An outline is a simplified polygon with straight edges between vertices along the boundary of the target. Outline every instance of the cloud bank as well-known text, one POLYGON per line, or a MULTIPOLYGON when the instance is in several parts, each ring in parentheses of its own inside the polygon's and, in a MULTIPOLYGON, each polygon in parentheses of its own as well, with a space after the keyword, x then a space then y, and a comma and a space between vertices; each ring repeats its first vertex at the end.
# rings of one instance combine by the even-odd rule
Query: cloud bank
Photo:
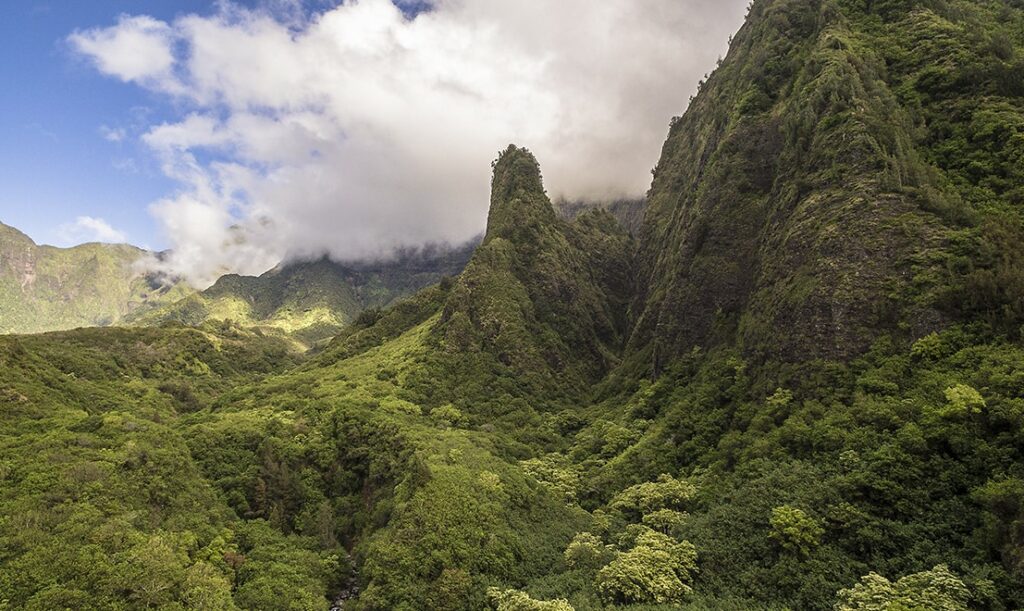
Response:
POLYGON ((74 32, 68 43, 104 74, 166 96, 178 114, 168 121, 149 126, 142 138, 181 189, 150 206, 171 244, 170 269, 204 286, 224 272, 259 273, 285 258, 327 254, 339 259, 385 255, 397 246, 468 239, 483 230, 488 202, 490 161, 511 141, 537 153, 551 196, 596 199, 638 195, 645 192, 671 117, 682 112, 699 79, 725 51, 728 37, 741 23, 747 0, 515 0, 438 0, 412 18, 389 0, 358 0, 313 15, 294 10, 295 2, 277 2, 287 9, 249 9, 221 1, 215 15, 188 15, 169 23, 146 16, 123 16, 111 27, 74 32))

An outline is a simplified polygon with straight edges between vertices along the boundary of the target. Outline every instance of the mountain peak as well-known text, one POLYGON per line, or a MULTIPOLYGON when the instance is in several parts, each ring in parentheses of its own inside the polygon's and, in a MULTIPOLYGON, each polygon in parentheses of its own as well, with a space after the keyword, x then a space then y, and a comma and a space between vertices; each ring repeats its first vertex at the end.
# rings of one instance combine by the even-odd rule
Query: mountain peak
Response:
POLYGON ((29 245, 35 245, 35 243, 28 235, 13 227, 0 222, 0 245, 11 243, 23 243, 29 245))
POLYGON ((493 170, 490 209, 488 217, 486 239, 498 236, 507 237, 519 228, 534 226, 540 223, 554 222, 557 218, 553 207, 544 190, 539 163, 533 154, 527 149, 510 144, 492 164, 493 170))

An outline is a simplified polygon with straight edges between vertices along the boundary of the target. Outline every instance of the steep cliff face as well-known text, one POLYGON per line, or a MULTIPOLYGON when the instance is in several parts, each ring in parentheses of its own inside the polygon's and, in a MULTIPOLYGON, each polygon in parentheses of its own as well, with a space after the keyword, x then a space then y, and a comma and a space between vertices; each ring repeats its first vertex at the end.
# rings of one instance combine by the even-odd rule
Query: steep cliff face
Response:
MULTIPOLYGON (((1002 29, 971 30, 971 22, 995 19, 994 11, 961 3, 937 8, 926 2, 876 3, 791 0, 753 3, 749 20, 736 37, 729 53, 681 118, 674 121, 654 176, 641 242, 638 268, 644 272, 635 306, 638 318, 630 343, 633 352, 648 351, 655 367, 696 347, 735 342, 748 353, 784 361, 849 357, 863 351, 882 332, 918 337, 944 325, 959 310, 949 304, 949 261, 957 256, 953 244, 978 224, 985 197, 961 188, 952 157, 938 158, 953 124, 973 121, 971 117, 942 116, 941 99, 920 94, 939 70, 952 81, 967 76, 982 57, 994 76, 965 86, 960 104, 1009 109, 1008 103, 1018 100, 1004 126, 1019 134, 1019 98, 1002 80, 1019 78, 1020 60, 941 53, 934 43, 921 48, 900 43, 921 36, 922 28, 935 27, 957 48, 974 38, 998 37, 1002 29)), ((995 174, 1014 174, 1012 162, 988 159, 999 166, 995 174)))

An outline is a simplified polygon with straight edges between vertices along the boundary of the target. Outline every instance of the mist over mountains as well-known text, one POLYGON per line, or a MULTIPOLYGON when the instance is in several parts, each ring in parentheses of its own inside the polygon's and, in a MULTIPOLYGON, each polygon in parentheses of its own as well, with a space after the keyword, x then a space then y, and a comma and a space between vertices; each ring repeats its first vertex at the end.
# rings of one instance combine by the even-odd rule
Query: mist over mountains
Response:
POLYGON ((0 223, 0 333, 31 333, 87 326, 105 326, 123 321, 128 315, 180 299, 192 291, 187 284, 156 271, 158 261, 156 254, 128 245, 89 243, 66 249, 36 244, 26 235, 16 229, 0 223))
MULTIPOLYGON (((446 277, 459 275, 482 238, 478 236, 460 245, 434 244, 399 246, 385 254, 360 260, 332 260, 328 254, 313 255, 295 251, 257 277, 226 273, 207 288, 195 289, 187 277, 169 275, 167 261, 175 256, 169 251, 154 253, 130 245, 95 242, 67 248, 39 246, 15 228, 0 224, 0 331, 8 333, 35 333, 87 326, 180 324, 197 325, 210 321, 231 322, 289 336, 304 350, 334 335, 366 309, 384 307, 446 277)), ((604 203, 560 201, 555 208, 569 220, 587 211, 606 208, 629 232, 637 232, 643 217, 643 199, 604 203)))
POLYGON ((158 325, 170 322, 192 325, 213 321, 228 322, 287 335, 303 349, 334 335, 366 309, 381 307, 439 281, 442 277, 458 275, 468 260, 480 238, 459 246, 433 245, 400 248, 378 259, 336 262, 324 255, 313 259, 289 257, 259 276, 222 275, 211 287, 197 292, 185 279, 166 275, 163 263, 172 253, 153 253, 125 244, 91 243, 69 248, 39 246, 16 229, 0 224, 0 331, 7 333, 33 333, 89 326, 132 325, 158 325))

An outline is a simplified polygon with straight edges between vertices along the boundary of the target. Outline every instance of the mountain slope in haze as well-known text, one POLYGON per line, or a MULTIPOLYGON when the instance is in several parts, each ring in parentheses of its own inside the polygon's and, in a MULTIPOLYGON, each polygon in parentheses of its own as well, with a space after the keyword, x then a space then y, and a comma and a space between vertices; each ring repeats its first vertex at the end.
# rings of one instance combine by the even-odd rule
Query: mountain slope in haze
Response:
POLYGON ((619 199, 607 202, 594 202, 561 200, 554 202, 556 211, 561 217, 570 220, 589 210, 602 209, 610 213, 631 236, 638 236, 643 224, 644 212, 646 205, 646 199, 619 199))
POLYGON ((208 321, 232 321, 245 326, 281 332, 307 345, 332 337, 366 310, 383 307, 422 288, 438 282, 441 278, 459 274, 472 254, 477 242, 471 242, 459 247, 433 247, 397 252, 393 258, 380 261, 338 263, 326 258, 285 263, 257 277, 232 274, 223 276, 211 287, 179 301, 128 319, 130 324, 153 325, 172 320, 193 326, 208 321))
POLYGON ((145 272, 139 264, 154 254, 132 246, 91 243, 69 248, 36 245, 29 237, 11 227, 0 224, 0 333, 28 333, 88 326, 103 326, 116 323, 128 315, 180 299, 191 291, 186 284, 145 272))
POLYGON ((0 333, 33 333, 84 327, 126 324, 150 326, 172 321, 195 326, 208 321, 229 321, 286 335, 307 346, 331 337, 365 310, 383 307, 447 276, 457 275, 464 268, 476 245, 475 241, 456 247, 427 247, 400 251, 387 260, 337 263, 327 259, 284 263, 258 277, 228 274, 204 291, 197 292, 184 282, 146 271, 145 261, 157 255, 129 245, 91 243, 69 248, 39 246, 16 229, 0 224, 0 333))

